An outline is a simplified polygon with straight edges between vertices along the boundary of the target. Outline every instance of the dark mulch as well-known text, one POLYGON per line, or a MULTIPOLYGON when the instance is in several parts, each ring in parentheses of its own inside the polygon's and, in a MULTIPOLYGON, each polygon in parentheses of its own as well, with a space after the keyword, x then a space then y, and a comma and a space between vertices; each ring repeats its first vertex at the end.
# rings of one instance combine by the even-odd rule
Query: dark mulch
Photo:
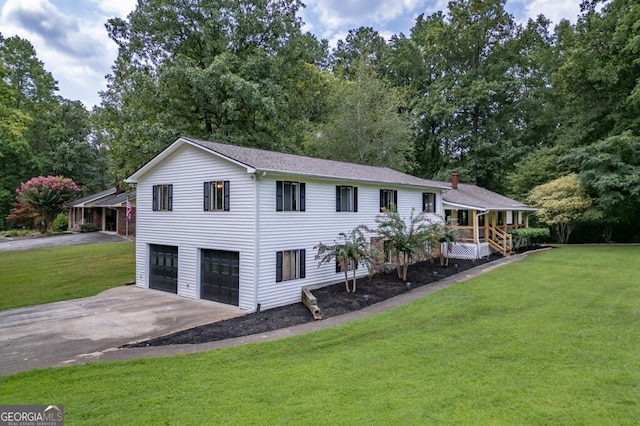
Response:
MULTIPOLYGON (((127 345, 122 347, 141 347, 180 344, 197 344, 267 332, 314 321, 308 308, 302 302, 204 325, 141 342, 127 345)), ((316 299, 325 319, 358 310, 408 291, 406 283, 400 281, 395 270, 385 274, 377 274, 370 280, 366 277, 357 280, 357 291, 353 293, 346 293, 344 282, 317 289, 312 292, 316 299)), ((503 257, 499 255, 494 255, 489 258, 474 261, 468 260, 451 259, 448 267, 426 261, 414 264, 409 266, 407 278, 411 289, 427 285, 479 265, 503 257)))

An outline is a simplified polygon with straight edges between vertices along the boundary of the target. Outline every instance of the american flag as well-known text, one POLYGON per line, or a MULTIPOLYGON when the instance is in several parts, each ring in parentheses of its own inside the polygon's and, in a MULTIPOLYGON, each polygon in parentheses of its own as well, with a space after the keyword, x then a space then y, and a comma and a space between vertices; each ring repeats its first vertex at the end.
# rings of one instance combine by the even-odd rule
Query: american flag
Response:
POLYGON ((127 197, 126 202, 126 218, 129 220, 131 220, 132 216, 132 209, 131 204, 129 199, 127 197))

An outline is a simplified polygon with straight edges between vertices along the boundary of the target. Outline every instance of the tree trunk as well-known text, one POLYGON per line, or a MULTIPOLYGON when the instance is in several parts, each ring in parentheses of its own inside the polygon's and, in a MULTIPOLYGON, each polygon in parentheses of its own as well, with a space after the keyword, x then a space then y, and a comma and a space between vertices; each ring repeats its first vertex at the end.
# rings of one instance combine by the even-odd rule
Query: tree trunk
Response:
POLYGON ((341 263, 341 267, 343 270, 345 277, 345 284, 346 292, 350 292, 348 274, 347 267, 345 263, 341 263))
POLYGON ((357 282, 356 277, 356 268, 355 261, 352 260, 353 269, 352 267, 353 275, 353 292, 356 292, 356 286, 357 282))

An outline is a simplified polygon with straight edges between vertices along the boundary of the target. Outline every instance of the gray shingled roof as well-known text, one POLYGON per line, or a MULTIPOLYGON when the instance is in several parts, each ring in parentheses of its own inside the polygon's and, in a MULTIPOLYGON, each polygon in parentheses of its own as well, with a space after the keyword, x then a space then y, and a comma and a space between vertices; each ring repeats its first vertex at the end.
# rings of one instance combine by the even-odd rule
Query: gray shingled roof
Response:
POLYGON ((421 179, 416 177, 387 168, 370 166, 309 157, 237 146, 183 137, 184 140, 197 145, 249 167, 261 171, 272 172, 330 178, 409 185, 444 189, 451 188, 449 184, 439 181, 421 179))
POLYGON ((83 197, 79 199, 73 201, 68 204, 69 208, 70 207, 78 206, 86 203, 90 203, 115 194, 116 188, 112 187, 103 191, 83 197))
POLYGON ((135 190, 128 193, 122 193, 112 198, 108 198, 93 205, 96 207, 107 207, 118 206, 125 202, 127 197, 131 200, 136 199, 136 192, 135 190))
POLYGON ((445 203, 450 203, 463 206, 474 207, 480 210, 518 210, 535 211, 536 209, 525 204, 501 195, 486 189, 470 184, 458 184, 458 189, 453 189, 443 192, 442 198, 445 203))

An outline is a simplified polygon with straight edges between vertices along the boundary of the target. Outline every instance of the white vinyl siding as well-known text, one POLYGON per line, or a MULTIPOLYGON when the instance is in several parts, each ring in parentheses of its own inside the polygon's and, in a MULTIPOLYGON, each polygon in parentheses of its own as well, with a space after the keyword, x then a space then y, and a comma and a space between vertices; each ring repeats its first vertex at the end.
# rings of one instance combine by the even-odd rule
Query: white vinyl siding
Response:
MULTIPOLYGON (((380 188, 396 191, 399 213, 406 218, 422 209, 422 194, 430 188, 330 179, 321 179, 304 176, 279 175, 269 172, 248 173, 247 168, 185 143, 143 175, 138 177, 136 257, 136 286, 148 288, 148 269, 150 244, 178 246, 178 296, 200 298, 200 266, 202 250, 219 250, 239 253, 239 309, 252 312, 259 303, 263 310, 300 301, 301 287, 316 286, 340 282, 343 278, 332 263, 318 267, 315 248, 320 242, 331 244, 341 232, 347 232, 362 224, 376 228, 375 218, 380 212, 380 188), (204 211, 203 187, 205 182, 223 182, 229 181, 231 213, 214 213, 204 211), (304 184, 304 203, 298 190, 297 206, 305 211, 295 211, 277 210, 277 181, 304 184), (298 278, 277 282, 276 252, 298 251, 297 265, 305 264, 304 277, 298 272, 298 278), (173 209, 171 214, 158 214, 152 211, 152 186, 167 183, 173 184, 173 209), (357 188, 357 212, 336 212, 336 186, 357 188)), ((442 214, 441 194, 437 192, 436 213, 426 215, 432 220, 440 220, 438 215, 442 214)), ((367 267, 357 269, 357 277, 367 276, 367 267)), ((376 235, 369 232, 367 239, 376 235)))
MULTIPOLYGON (((258 225, 259 233, 258 237, 260 258, 258 263, 260 274, 257 301, 265 309, 300 301, 301 288, 307 286, 316 286, 340 282, 343 278, 343 273, 337 273, 335 263, 325 264, 320 267, 315 259, 316 252, 313 248, 319 243, 332 244, 340 232, 347 232, 364 223, 374 230, 376 227, 375 217, 379 214, 379 196, 380 184, 346 181, 306 179, 306 210, 304 214, 297 212, 276 211, 276 180, 285 180, 280 177, 267 174, 258 184, 259 198, 258 225), (277 270, 275 253, 294 249, 306 249, 306 269, 305 278, 287 281, 276 282, 277 270), (358 211, 352 213, 336 212, 336 186, 347 186, 358 187, 358 211)), ((400 214, 408 219, 415 207, 415 214, 419 213, 422 208, 422 194, 426 188, 388 187, 396 190, 400 214)), ((359 267, 356 273, 358 277, 366 276, 368 272, 367 268, 359 267)), ((429 214, 428 219, 436 221, 442 220, 435 214, 429 214)), ((366 238, 374 237, 375 233, 367 233, 366 238)))
POLYGON ((137 192, 136 285, 148 288, 148 244, 174 245, 179 247, 178 295, 191 298, 199 298, 199 249, 236 251, 240 253, 240 308, 246 310, 254 309, 255 290, 253 286, 255 279, 254 208, 255 202, 254 181, 244 168, 188 145, 184 145, 138 180, 137 192), (229 181, 233 192, 233 214, 213 214, 203 211, 203 182, 229 181), (173 186, 173 214, 152 214, 152 188, 154 184, 171 181, 173 186))

